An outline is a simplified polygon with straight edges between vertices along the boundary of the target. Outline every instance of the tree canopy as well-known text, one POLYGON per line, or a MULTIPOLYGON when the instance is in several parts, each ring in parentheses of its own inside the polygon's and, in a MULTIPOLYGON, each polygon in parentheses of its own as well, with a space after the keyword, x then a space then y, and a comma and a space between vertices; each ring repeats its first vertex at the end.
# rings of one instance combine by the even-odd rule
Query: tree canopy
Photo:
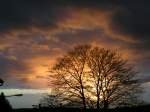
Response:
POLYGON ((133 66, 129 65, 127 60, 123 59, 117 51, 110 50, 102 48, 90 46, 91 45, 80 45, 76 47, 71 51, 67 52, 63 57, 58 59, 57 63, 54 66, 52 70, 52 75, 49 77, 53 77, 51 83, 53 86, 52 88, 58 89, 58 93, 62 93, 63 97, 64 97, 63 101, 74 102, 81 102, 84 108, 90 107, 99 108, 97 109, 102 108, 106 109, 110 106, 114 106, 131 104, 135 101, 137 102, 139 97, 138 96, 141 89, 137 79, 136 80, 136 76, 137 72, 135 71, 133 66))

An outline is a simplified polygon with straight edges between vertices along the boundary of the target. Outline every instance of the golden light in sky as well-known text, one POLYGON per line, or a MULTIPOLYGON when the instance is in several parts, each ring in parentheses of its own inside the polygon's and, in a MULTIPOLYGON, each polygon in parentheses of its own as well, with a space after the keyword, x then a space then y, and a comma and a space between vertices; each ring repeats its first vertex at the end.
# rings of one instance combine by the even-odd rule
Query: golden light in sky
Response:
MULTIPOLYGON (((9 16, 10 13, 6 12, 7 17, 4 17, 2 20, 4 27, 1 28, 0 37, 0 60, 3 66, 1 71, 2 73, 2 77, 9 82, 10 78, 13 78, 14 82, 17 83, 15 86, 20 83, 24 83, 28 85, 32 88, 32 85, 37 87, 41 79, 43 84, 39 84, 39 88, 43 87, 43 88, 47 87, 46 81, 45 81, 49 73, 49 69, 53 66, 58 57, 62 56, 65 52, 69 50, 78 44, 87 44, 87 43, 98 46, 119 51, 123 58, 128 59, 131 64, 135 64, 139 67, 139 71, 144 71, 145 68, 149 71, 145 65, 145 60, 149 59, 150 54, 147 50, 148 46, 147 42, 138 37, 142 34, 145 35, 148 34, 142 32, 140 27, 136 27, 138 32, 134 32, 133 26, 138 24, 129 24, 127 23, 134 22, 140 23, 137 17, 136 21, 132 21, 132 13, 124 7, 117 4, 107 3, 102 4, 107 7, 99 6, 99 7, 94 3, 91 7, 91 3, 87 5, 89 2, 85 5, 79 3, 79 5, 74 5, 67 2, 64 2, 64 6, 61 4, 55 5, 57 4, 50 5, 51 3, 44 4, 47 5, 43 8, 44 5, 40 6, 41 5, 34 4, 34 6, 30 7, 29 3, 25 3, 25 5, 20 4, 22 7, 22 9, 12 6, 14 8, 10 10, 15 10, 13 16, 9 16), (147 47, 144 47, 144 43, 146 43, 147 47), (143 63, 144 67, 141 67, 143 63), (27 12, 24 10, 26 8, 27 12), (137 62, 138 59, 139 65, 137 62), (31 83, 35 83, 34 85, 31 83)), ((146 39, 146 36, 142 37, 146 39)))

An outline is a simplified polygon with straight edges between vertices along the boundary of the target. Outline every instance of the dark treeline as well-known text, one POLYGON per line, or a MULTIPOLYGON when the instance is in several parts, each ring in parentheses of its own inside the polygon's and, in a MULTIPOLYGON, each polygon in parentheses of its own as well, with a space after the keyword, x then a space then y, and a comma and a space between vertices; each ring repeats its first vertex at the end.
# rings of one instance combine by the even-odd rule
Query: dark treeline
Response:
MULTIPOLYGON (((94 109, 87 109, 85 110, 77 108, 42 108, 40 109, 14 109, 13 112, 103 112, 105 111, 98 109, 100 110, 94 109)), ((143 105, 145 106, 130 107, 125 107, 112 109, 108 109, 107 112, 149 112, 150 108, 150 105, 143 105)))

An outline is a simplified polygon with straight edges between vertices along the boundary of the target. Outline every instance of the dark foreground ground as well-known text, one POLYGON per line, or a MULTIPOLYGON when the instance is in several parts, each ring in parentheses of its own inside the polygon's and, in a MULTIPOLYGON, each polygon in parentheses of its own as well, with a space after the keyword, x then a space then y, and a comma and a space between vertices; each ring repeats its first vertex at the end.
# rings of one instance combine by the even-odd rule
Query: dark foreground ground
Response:
MULTIPOLYGON (((52 108, 54 109, 48 108, 43 108, 39 109, 16 109, 12 111, 15 112, 104 112, 102 110, 88 109, 86 110, 74 108, 52 108)), ((144 105, 146 106, 130 107, 132 108, 126 107, 127 108, 122 108, 110 109, 106 111, 108 112, 150 112, 150 105, 144 105)))

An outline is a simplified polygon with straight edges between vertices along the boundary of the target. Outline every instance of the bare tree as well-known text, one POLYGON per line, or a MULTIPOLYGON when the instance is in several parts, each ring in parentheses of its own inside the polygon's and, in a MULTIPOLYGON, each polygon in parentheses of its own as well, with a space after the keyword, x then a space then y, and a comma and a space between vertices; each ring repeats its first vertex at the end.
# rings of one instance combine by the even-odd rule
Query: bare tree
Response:
POLYGON ((85 46, 81 46, 75 47, 76 48, 72 51, 67 53, 65 56, 58 60, 58 63, 54 66, 53 70, 55 75, 53 82, 54 86, 55 87, 59 88, 62 93, 63 91, 64 96, 68 96, 64 99, 67 100, 77 101, 81 100, 84 108, 86 108, 86 99, 85 92, 86 88, 89 88, 85 85, 86 81, 86 74, 85 74, 87 54, 90 48, 90 46, 86 45, 85 46))
POLYGON ((60 102, 61 99, 59 95, 57 94, 53 94, 51 95, 47 95, 43 97, 40 101, 40 105, 43 107, 47 107, 52 108, 60 107, 61 105, 61 100, 60 102))
POLYGON ((133 69, 133 67, 131 67, 128 65, 126 60, 122 59, 120 55, 117 52, 109 50, 103 49, 96 47, 92 49, 91 50, 88 57, 88 66, 90 70, 91 83, 92 82, 94 82, 94 84, 93 88, 96 88, 91 90, 96 94, 92 94, 97 98, 96 100, 97 104, 97 108, 100 108, 100 103, 104 109, 107 109, 109 105, 114 104, 116 105, 120 103, 127 102, 129 103, 129 100, 132 101, 138 98, 136 96, 140 89, 139 84, 138 85, 136 78, 135 80, 136 73, 133 69))
POLYGON ((117 52, 97 47, 92 47, 89 45, 83 45, 75 47, 73 51, 67 53, 66 55, 59 59, 57 64, 53 67, 53 74, 51 75, 51 79, 53 76, 52 83, 53 87, 58 89, 60 91, 59 92, 63 93, 64 100, 73 101, 77 101, 82 102, 84 108, 88 107, 87 106, 91 107, 102 108, 106 109, 111 105, 118 105, 128 103, 134 100, 135 101, 137 100, 137 96, 140 89, 136 79, 136 72, 135 72, 133 67, 130 67, 126 60, 122 59, 120 55, 117 52))

